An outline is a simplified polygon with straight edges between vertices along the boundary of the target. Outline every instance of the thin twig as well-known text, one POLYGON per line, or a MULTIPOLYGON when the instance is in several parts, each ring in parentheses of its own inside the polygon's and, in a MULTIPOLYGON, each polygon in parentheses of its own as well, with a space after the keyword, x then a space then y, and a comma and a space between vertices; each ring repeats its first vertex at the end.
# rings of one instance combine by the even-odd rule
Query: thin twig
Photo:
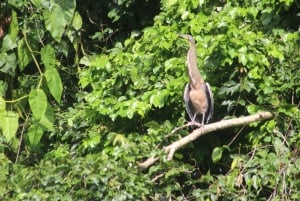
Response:
POLYGON ((202 125, 196 122, 189 122, 187 123, 182 126, 174 128, 170 133, 164 136, 166 138, 170 137, 171 136, 178 131, 188 127, 197 126, 197 127, 201 127, 202 125))
POLYGON ((165 175, 165 173, 162 173, 156 176, 152 179, 151 178, 151 182, 155 182, 156 181, 165 175))
POLYGON ((23 126, 21 131, 20 140, 19 144, 16 158, 15 163, 17 163, 20 153, 21 149, 22 141, 23 141, 23 137, 26 125, 26 121, 23 126))
POLYGON ((246 125, 244 125, 233 138, 228 144, 229 147, 236 139, 240 134, 242 131, 243 129, 244 131, 245 126, 246 125))

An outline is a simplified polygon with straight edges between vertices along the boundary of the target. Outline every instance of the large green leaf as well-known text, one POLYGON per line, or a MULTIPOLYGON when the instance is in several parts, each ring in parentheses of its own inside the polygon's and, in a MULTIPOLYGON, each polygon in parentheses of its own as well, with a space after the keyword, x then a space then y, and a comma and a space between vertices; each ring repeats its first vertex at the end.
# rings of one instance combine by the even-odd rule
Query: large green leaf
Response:
POLYGON ((44 20, 46 29, 50 32, 51 36, 57 41, 60 42, 61 40, 61 38, 65 30, 65 27, 67 23, 64 18, 63 12, 60 8, 56 7, 55 7, 51 10, 53 11, 44 11, 44 20))
POLYGON ((155 107, 159 107, 159 108, 163 107, 167 98, 169 94, 170 93, 166 90, 160 90, 162 91, 157 91, 155 94, 150 97, 150 103, 154 105, 155 107))
POLYGON ((66 22, 70 23, 73 17, 76 6, 76 4, 75 0, 67 0, 69 1, 61 0, 55 0, 51 3, 56 6, 60 8, 61 9, 64 16, 64 18, 66 21, 66 22))
POLYGON ((18 114, 14 112, 10 111, 5 111, 0 113, 0 127, 5 138, 9 143, 13 138, 14 138, 16 133, 18 129, 18 114))
POLYGON ((214 148, 212 155, 212 159, 214 163, 218 162, 222 157, 223 151, 224 151, 223 147, 218 147, 214 148))
POLYGON ((55 52, 54 48, 50 45, 47 45, 41 49, 41 59, 47 71, 48 70, 49 70, 55 67, 56 58, 55 53, 55 52))
POLYGON ((79 13, 76 11, 74 15, 74 17, 72 21, 72 27, 76 30, 78 31, 79 30, 82 28, 82 22, 83 24, 82 19, 79 13))
POLYGON ((13 76, 15 75, 15 71, 17 66, 17 61, 15 53, 11 53, 9 54, 3 53, 5 54, 0 54, 0 55, 2 58, 1 57, 0 62, 3 66, 0 69, 0 71, 9 75, 13 76), (3 63, 4 61, 4 65, 3 63))
POLYGON ((5 112, 6 110, 6 104, 3 98, 1 96, 0 99, 0 114, 5 112))
POLYGON ((65 31, 65 27, 69 24, 71 24, 75 9, 76 5, 75 1, 74 0, 64 1, 60 0, 56 0, 51 2, 52 6, 52 10, 45 10, 43 14, 44 16, 45 25, 46 29, 50 32, 51 36, 57 41, 61 41, 62 36, 65 31))
POLYGON ((34 148, 39 144, 44 132, 44 131, 41 127, 34 124, 33 125, 32 124, 28 130, 27 139, 28 145, 32 148, 34 148))
POLYGON ((13 11, 11 17, 11 21, 9 30, 7 35, 4 37, 1 49, 2 51, 0 52, 2 52, 14 49, 16 46, 17 48, 17 38, 19 30, 18 22, 17 20, 17 16, 16 12, 13 11))
POLYGON ((39 120, 44 116, 47 109, 47 97, 43 90, 39 89, 32 89, 29 95, 29 104, 34 117, 38 120, 39 120))
POLYGON ((60 103, 62 93, 63 89, 62 82, 60 76, 58 72, 55 68, 53 68, 49 70, 46 70, 45 75, 47 81, 48 87, 52 96, 53 96, 58 103, 60 103))
POLYGON ((17 13, 14 11, 12 11, 12 20, 10 25, 9 34, 10 35, 12 40, 15 41, 16 41, 19 33, 19 29, 18 22, 17 13))
POLYGON ((39 121, 39 124, 45 128, 49 130, 53 130, 54 126, 53 128, 54 118, 54 114, 53 109, 50 104, 47 104, 47 108, 45 113, 41 118, 39 121))
POLYGON ((32 61, 32 56, 29 50, 26 45, 25 40, 23 37, 20 41, 19 39, 17 50, 18 50, 18 57, 19 67, 22 72, 28 64, 32 61))

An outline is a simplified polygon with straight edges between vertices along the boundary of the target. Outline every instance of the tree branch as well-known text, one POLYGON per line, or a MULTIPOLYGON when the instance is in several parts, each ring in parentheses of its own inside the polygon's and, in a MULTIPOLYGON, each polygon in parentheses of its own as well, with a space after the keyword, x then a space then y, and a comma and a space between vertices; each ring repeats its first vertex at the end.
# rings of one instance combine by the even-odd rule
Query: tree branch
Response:
MULTIPOLYGON (((193 132, 177 141, 176 141, 169 145, 165 147, 164 148, 165 153, 166 152, 168 160, 172 160, 174 154, 178 149, 195 140, 201 136, 215 131, 231 127, 234 127, 242 125, 246 125, 255 122, 263 120, 265 120, 273 118, 273 114, 270 112, 260 112, 258 113, 253 115, 226 120, 224 120, 217 122, 205 125, 193 131, 193 132)), ((158 159, 159 161, 159 157, 156 157, 152 156, 145 161, 137 165, 140 170, 144 170, 153 165, 158 159)))

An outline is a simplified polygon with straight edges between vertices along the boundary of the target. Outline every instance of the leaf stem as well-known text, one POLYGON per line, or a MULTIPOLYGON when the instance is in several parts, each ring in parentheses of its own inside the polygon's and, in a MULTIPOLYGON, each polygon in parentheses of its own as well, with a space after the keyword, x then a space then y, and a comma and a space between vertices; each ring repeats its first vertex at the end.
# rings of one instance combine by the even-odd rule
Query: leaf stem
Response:
POLYGON ((26 33, 25 31, 21 32, 23 33, 25 42, 27 47, 29 50, 36 66, 41 76, 43 74, 41 70, 40 66, 36 58, 33 53, 33 51, 31 47, 28 42, 26 33))
POLYGON ((23 99, 28 97, 28 95, 24 95, 26 96, 23 96, 15 100, 5 101, 7 103, 14 103, 19 101, 23 99))

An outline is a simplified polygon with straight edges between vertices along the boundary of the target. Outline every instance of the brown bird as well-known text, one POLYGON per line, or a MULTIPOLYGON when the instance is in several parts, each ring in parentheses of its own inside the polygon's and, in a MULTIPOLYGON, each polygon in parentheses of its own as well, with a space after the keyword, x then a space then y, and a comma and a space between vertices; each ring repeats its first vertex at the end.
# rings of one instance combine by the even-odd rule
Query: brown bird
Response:
POLYGON ((205 82, 201 76, 198 69, 197 64, 197 59, 195 42, 191 35, 183 34, 179 34, 179 36, 184 38, 188 40, 190 47, 187 54, 187 60, 188 68, 187 68, 190 81, 185 87, 183 96, 186 106, 186 110, 191 121, 194 123, 196 122, 202 125, 207 124, 211 118, 213 114, 213 108, 214 104, 213 95, 209 83, 205 82))

